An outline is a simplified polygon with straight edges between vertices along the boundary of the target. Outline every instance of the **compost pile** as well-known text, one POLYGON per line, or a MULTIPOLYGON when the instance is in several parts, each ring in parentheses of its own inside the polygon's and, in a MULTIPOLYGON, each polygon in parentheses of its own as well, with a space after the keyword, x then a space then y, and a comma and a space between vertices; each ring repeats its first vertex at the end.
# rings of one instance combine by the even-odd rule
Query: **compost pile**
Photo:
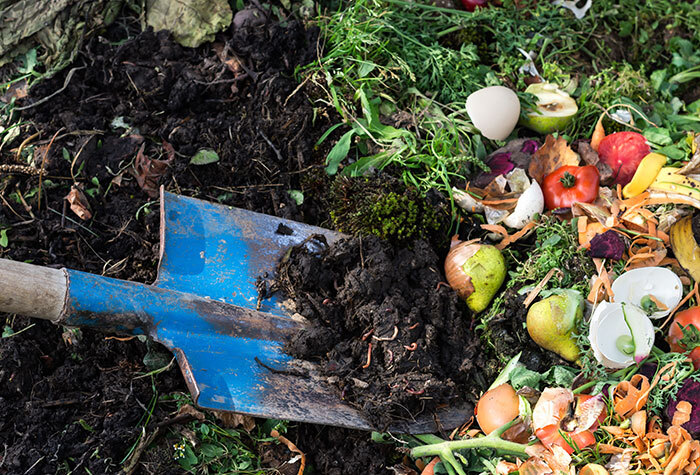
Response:
POLYGON ((298 247, 282 265, 279 273, 286 278, 280 285, 292 292, 297 312, 315 324, 293 337, 286 350, 295 357, 320 362, 324 374, 335 377, 342 398, 366 413, 372 424, 382 429, 393 420, 410 420, 424 413, 432 413, 439 405, 462 406, 466 400, 474 401, 497 370, 498 362, 483 351, 472 320, 466 317, 454 292, 444 285, 438 257, 426 241, 418 241, 410 248, 395 248, 375 237, 345 239, 330 247, 324 246, 318 254, 305 246, 298 247))

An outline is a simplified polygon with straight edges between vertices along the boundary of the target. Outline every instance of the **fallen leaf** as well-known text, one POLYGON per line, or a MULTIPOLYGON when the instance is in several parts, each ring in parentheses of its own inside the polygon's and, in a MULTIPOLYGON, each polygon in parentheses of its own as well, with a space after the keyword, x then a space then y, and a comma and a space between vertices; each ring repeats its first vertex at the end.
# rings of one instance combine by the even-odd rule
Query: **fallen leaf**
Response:
POLYGON ((72 185, 71 190, 65 198, 70 205, 70 209, 82 220, 87 220, 91 219, 92 215, 89 209, 89 204, 84 194, 77 186, 72 185))
POLYGON ((132 171, 140 188, 153 198, 157 197, 159 193, 159 180, 165 173, 169 165, 174 159, 175 153, 173 148, 169 143, 164 141, 163 144, 163 149, 167 156, 165 160, 152 159, 144 155, 145 143, 142 144, 137 154, 132 171))
POLYGON ((192 416, 195 420, 204 421, 205 417, 204 413, 200 411, 191 405, 189 404, 183 404, 178 411, 177 415, 187 415, 192 416))
POLYGON ((534 153, 530 161, 528 169, 529 175, 540 184, 546 175, 563 166, 571 165, 576 166, 579 164, 579 157, 569 146, 563 137, 559 137, 555 139, 552 135, 547 135, 544 145, 538 151, 534 153))
POLYGON ((17 100, 25 98, 28 94, 28 85, 26 79, 22 79, 11 84, 8 88, 6 92, 0 97, 0 101, 7 103, 10 103, 13 99, 17 100))
POLYGON ((216 416, 222 423, 223 427, 232 428, 241 427, 248 432, 252 431, 256 425, 254 418, 250 416, 242 414, 223 411, 213 411, 216 416))

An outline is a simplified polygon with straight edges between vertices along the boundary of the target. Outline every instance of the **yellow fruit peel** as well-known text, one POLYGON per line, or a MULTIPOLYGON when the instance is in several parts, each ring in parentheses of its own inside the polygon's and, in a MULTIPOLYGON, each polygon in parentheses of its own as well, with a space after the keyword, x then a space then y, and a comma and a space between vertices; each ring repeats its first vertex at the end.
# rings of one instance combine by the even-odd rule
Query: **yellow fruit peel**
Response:
POLYGON ((667 161, 666 156, 661 154, 652 152, 645 156, 640 163, 631 181, 623 188, 622 193, 625 198, 630 198, 638 195, 645 191, 655 180, 657 176, 667 161))

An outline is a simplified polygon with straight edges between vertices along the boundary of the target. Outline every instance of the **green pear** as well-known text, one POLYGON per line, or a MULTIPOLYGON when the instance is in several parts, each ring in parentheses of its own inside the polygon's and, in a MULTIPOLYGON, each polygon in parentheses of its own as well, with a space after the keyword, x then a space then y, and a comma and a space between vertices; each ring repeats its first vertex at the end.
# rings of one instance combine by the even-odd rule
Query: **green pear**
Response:
POLYGON ((539 301, 531 306, 528 312, 526 322, 529 335, 538 345, 545 349, 556 353, 566 360, 574 362, 579 358, 580 350, 574 339, 573 332, 583 315, 583 297, 579 292, 572 290, 561 290, 556 294, 539 301))
POLYGON ((489 245, 482 245, 476 253, 463 264, 462 270, 471 280, 474 290, 466 299, 466 304, 473 312, 477 313, 486 309, 504 281, 506 274, 506 265, 502 254, 496 247, 489 245))
POLYGON ((533 94, 537 97, 536 110, 529 112, 525 117, 520 119, 521 124, 541 134, 547 134, 562 130, 572 121, 578 110, 578 107, 574 99, 570 97, 568 93, 558 88, 556 85, 548 83, 535 83, 528 87, 525 92, 533 94))

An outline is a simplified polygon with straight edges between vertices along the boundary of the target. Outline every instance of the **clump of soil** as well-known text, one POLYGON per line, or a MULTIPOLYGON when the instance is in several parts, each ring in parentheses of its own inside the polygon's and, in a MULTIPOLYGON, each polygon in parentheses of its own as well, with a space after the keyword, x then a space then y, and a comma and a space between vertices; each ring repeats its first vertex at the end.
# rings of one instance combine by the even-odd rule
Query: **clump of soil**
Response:
POLYGON ((289 342, 286 351, 295 357, 318 362, 322 372, 336 380, 341 398, 365 413, 372 424, 382 429, 391 422, 434 411, 440 405, 459 406, 475 401, 496 375, 499 361, 483 351, 483 346, 474 329, 475 323, 465 306, 447 285, 442 285, 441 260, 426 241, 416 240, 411 247, 393 247, 375 236, 342 240, 329 247, 324 245, 319 255, 305 246, 295 247, 278 274, 285 277, 280 283, 294 299, 297 312, 313 323, 289 342))

